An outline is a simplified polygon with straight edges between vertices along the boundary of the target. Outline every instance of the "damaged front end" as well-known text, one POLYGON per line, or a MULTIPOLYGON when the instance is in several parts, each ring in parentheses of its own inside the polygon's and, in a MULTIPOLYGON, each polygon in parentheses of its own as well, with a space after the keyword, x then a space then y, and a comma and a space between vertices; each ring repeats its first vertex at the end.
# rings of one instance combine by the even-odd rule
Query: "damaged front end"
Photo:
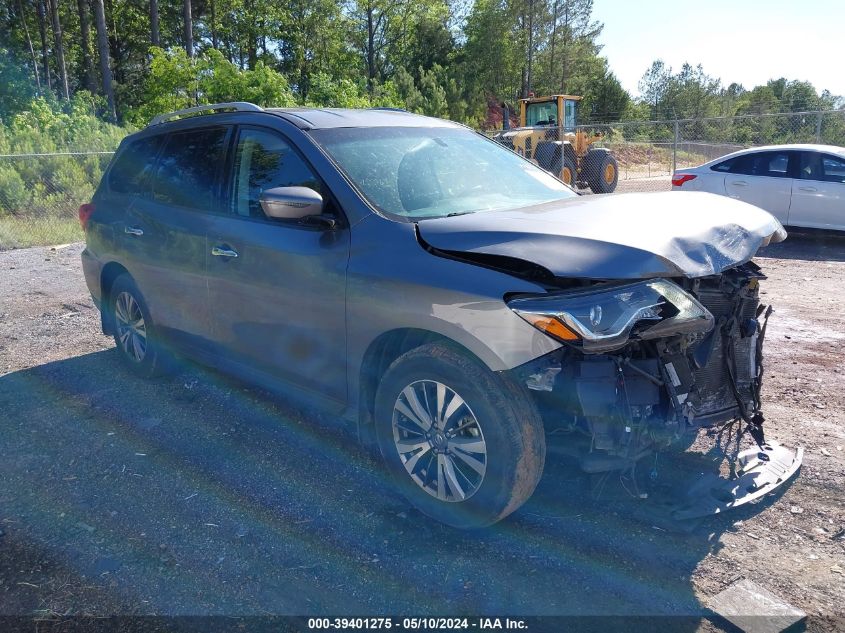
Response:
POLYGON ((764 440, 760 395, 763 372, 762 345, 771 308, 759 304, 759 282, 766 278, 754 263, 748 262, 714 275, 696 278, 649 279, 631 283, 598 283, 573 291, 508 298, 508 306, 537 329, 563 343, 562 348, 519 369, 523 381, 534 391, 549 429, 556 433, 571 433, 573 441, 566 443, 585 471, 593 473, 627 469, 647 455, 674 447, 684 448, 699 428, 738 424, 753 437, 758 447, 739 456, 739 470, 729 479, 697 487, 690 503, 677 510, 678 519, 719 512, 755 499, 788 480, 800 466, 802 455, 764 440))

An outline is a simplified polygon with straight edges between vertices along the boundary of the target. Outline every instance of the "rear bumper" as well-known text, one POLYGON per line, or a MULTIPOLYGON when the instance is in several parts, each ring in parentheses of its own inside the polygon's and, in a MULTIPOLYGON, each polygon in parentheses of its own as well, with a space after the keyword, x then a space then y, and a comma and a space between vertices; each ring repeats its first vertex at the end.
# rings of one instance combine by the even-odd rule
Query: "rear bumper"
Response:
POLYGON ((93 300, 98 309, 101 309, 102 300, 100 278, 101 278, 102 264, 85 248, 81 254, 81 259, 82 267, 86 283, 93 300))

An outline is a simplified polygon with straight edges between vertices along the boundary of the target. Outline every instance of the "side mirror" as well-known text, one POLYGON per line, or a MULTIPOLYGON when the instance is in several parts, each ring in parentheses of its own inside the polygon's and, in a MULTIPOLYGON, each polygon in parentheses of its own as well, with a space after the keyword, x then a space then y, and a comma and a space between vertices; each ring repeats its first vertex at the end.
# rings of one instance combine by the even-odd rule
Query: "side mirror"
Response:
POLYGON ((259 201, 266 216, 270 218, 290 220, 300 220, 309 216, 317 216, 322 214, 324 204, 322 196, 311 188, 295 186, 293 187, 279 187, 268 189, 262 192, 259 201))

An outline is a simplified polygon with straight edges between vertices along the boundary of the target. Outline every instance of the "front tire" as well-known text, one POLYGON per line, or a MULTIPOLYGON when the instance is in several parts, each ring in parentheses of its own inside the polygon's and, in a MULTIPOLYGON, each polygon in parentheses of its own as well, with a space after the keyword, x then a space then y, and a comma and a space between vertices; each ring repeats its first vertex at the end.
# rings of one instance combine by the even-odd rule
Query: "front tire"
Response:
POLYGON ((136 374, 146 377, 157 375, 163 372, 163 354, 153 326, 145 300, 130 275, 124 274, 115 279, 109 295, 109 305, 112 313, 115 345, 122 362, 136 374))
POLYGON ((609 151, 595 150, 590 150, 585 157, 583 169, 584 177, 590 188, 593 193, 612 193, 616 188, 618 183, 619 173, 618 163, 613 155, 609 151))
POLYGON ((490 371, 476 360, 445 343, 432 343, 407 352, 391 364, 378 386, 375 408, 376 438, 387 467, 400 491, 419 510, 441 522, 463 529, 483 527, 497 522, 521 506, 532 494, 541 476, 545 457, 545 441, 540 417, 524 388, 490 371))

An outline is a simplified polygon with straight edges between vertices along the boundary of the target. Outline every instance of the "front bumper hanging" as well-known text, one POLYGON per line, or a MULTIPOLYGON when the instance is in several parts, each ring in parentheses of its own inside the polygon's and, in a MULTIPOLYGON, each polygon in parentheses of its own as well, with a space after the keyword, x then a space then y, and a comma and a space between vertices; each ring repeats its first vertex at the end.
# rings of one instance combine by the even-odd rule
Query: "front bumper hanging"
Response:
POLYGON ((672 511, 672 517, 679 520, 696 518, 719 513, 753 502, 772 492, 792 478, 800 468, 803 458, 803 447, 793 451, 770 440, 761 447, 753 447, 739 453, 737 458, 738 468, 735 477, 726 478, 715 475, 707 475, 689 489, 684 501, 672 511))

